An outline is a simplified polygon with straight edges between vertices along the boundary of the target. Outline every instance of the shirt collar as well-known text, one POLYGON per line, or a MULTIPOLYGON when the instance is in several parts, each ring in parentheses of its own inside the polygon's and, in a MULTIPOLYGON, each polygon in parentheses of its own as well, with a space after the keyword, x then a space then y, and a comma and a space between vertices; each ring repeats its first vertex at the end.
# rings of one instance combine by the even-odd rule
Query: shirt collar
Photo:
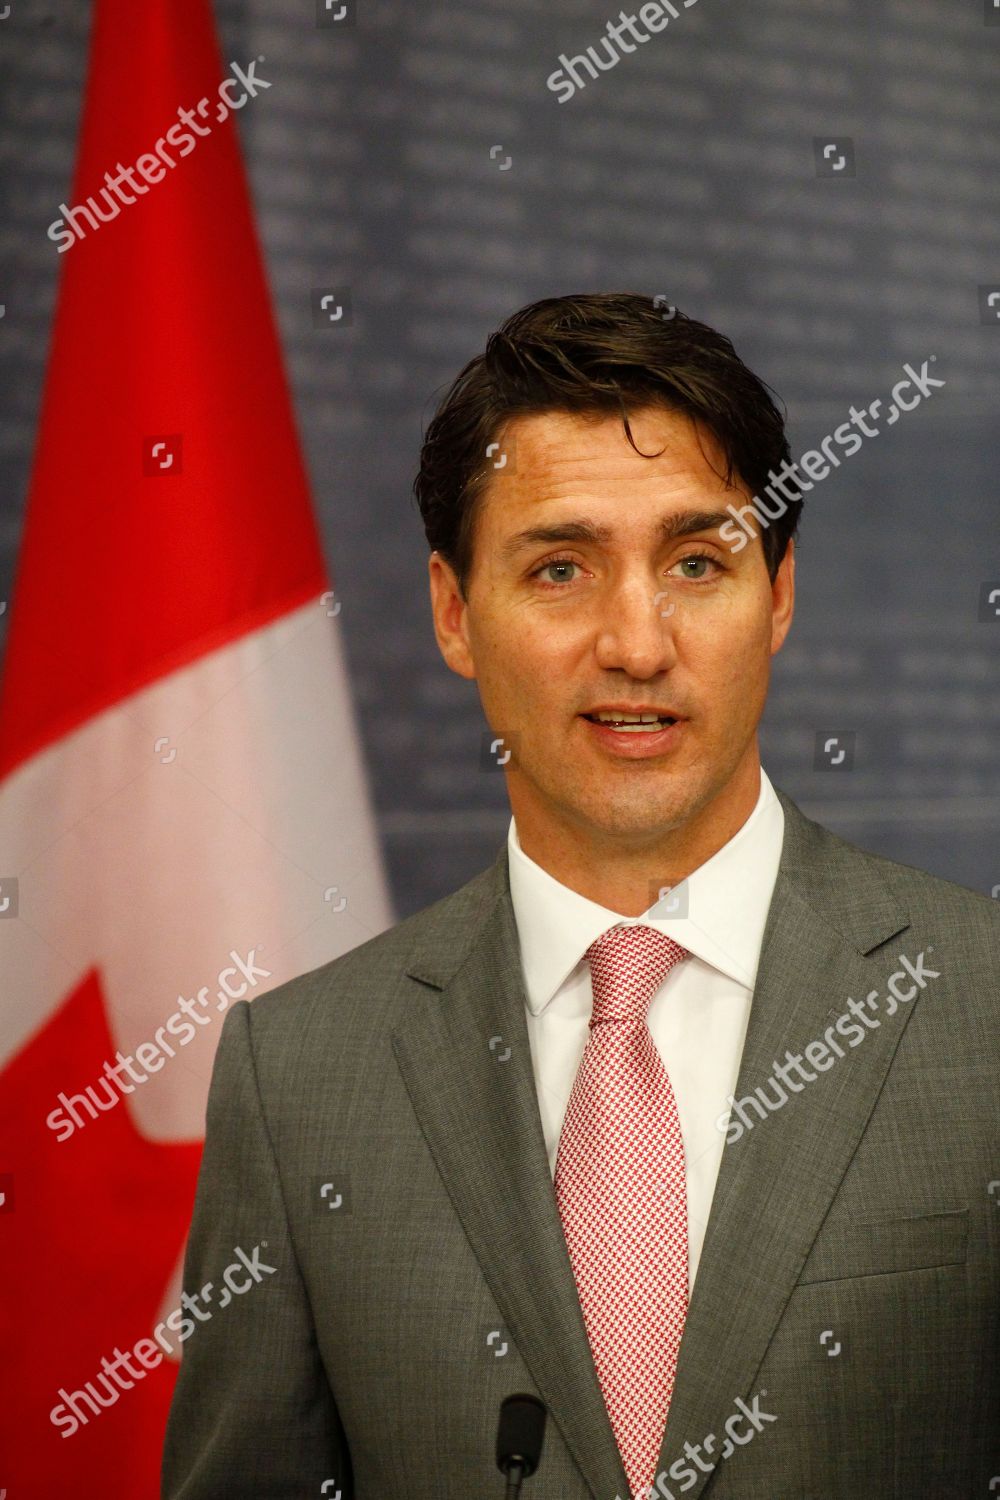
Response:
POLYGON ((769 779, 761 766, 759 796, 754 810, 735 835, 661 902, 655 904, 639 917, 627 917, 599 905, 562 884, 522 851, 512 816, 507 841, 510 890, 518 934, 528 1007, 536 1015, 547 1005, 597 938, 612 925, 644 923, 668 935, 706 963, 752 991, 755 982, 764 929, 779 865, 785 816, 769 779), (665 907, 679 904, 680 909, 671 915, 665 907))

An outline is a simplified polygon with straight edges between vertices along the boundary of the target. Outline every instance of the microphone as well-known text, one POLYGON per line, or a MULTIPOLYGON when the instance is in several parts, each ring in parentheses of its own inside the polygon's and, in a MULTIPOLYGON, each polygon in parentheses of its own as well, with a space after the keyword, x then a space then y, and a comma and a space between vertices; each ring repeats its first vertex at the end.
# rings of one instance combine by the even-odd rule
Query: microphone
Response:
POLYGON ((538 1398, 529 1394, 514 1394, 505 1398, 501 1404, 497 1436, 496 1451, 497 1465, 507 1478, 506 1494, 507 1500, 514 1500, 519 1495, 523 1479, 533 1474, 538 1466, 543 1443, 547 1409, 538 1398))

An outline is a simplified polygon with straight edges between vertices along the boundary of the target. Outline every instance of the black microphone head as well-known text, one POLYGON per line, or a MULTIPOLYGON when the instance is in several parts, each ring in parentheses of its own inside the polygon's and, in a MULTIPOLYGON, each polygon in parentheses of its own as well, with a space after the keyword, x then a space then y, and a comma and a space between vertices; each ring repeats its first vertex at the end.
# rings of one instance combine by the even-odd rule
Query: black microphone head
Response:
POLYGON ((520 1463, 525 1477, 530 1476, 537 1468, 542 1448, 546 1418, 546 1408, 538 1398, 529 1394, 514 1394, 505 1398, 501 1404, 496 1449, 498 1466, 505 1475, 513 1463, 520 1463))

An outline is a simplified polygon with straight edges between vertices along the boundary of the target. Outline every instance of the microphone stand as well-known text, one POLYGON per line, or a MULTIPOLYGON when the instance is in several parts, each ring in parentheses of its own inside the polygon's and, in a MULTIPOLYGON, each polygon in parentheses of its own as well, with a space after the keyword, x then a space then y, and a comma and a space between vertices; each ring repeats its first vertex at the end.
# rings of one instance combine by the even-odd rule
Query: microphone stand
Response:
POLYGON ((524 1466, 519 1460, 513 1460, 506 1472, 507 1479, 505 1491, 505 1500, 516 1500, 520 1494, 524 1473, 524 1466))

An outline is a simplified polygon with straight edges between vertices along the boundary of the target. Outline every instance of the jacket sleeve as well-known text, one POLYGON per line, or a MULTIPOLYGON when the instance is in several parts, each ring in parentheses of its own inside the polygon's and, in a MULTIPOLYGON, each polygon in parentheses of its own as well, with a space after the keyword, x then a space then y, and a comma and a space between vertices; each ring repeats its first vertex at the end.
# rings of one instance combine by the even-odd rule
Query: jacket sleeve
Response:
POLYGON ((298 1500, 304 1495, 354 1500, 348 1445, 321 1359, 309 1300, 292 1242, 277 1165, 258 1088, 251 1037, 251 1005, 241 1001, 228 1012, 220 1039, 208 1099, 206 1137, 184 1267, 182 1305, 167 1318, 168 1337, 181 1344, 181 1366, 167 1427, 162 1470, 162 1500, 223 1500, 252 1495, 258 1500, 298 1500))

